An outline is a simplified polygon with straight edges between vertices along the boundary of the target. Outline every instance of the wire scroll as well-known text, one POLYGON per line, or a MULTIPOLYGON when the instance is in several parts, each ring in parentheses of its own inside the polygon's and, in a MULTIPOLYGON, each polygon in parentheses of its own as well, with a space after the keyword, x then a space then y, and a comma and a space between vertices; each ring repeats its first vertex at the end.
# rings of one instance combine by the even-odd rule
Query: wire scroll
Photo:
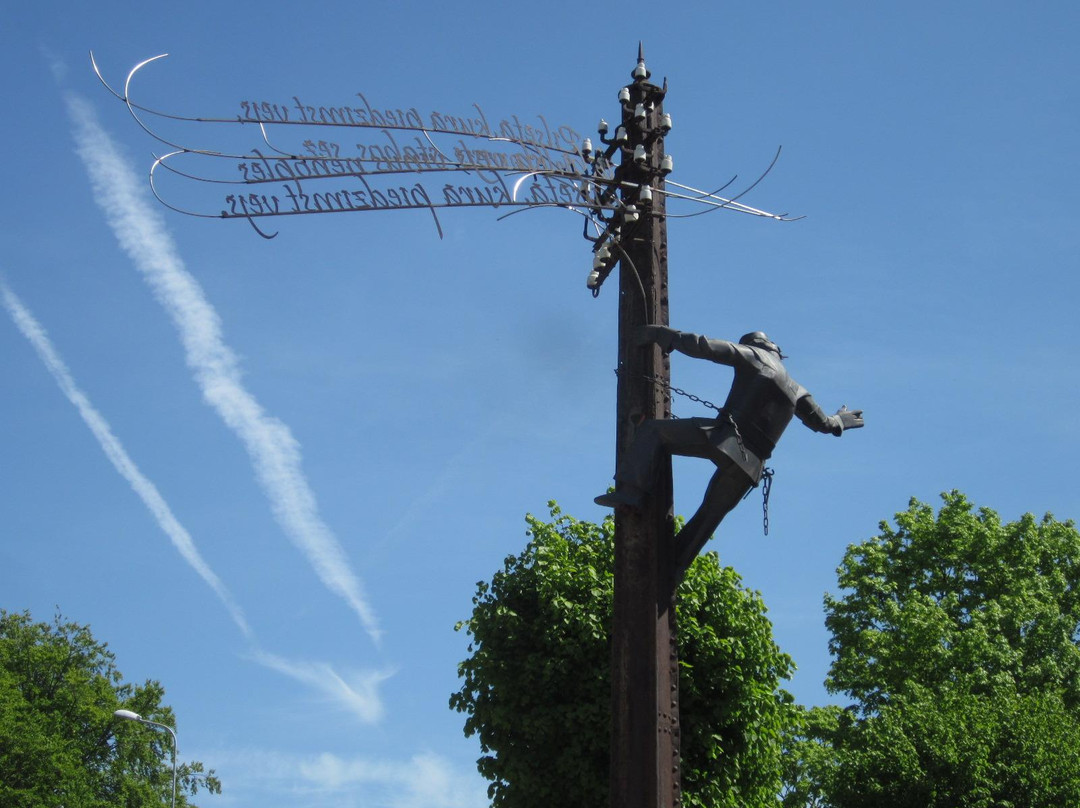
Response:
MULTIPOLYGON (((625 206, 618 193, 625 184, 609 161, 591 152, 591 143, 571 127, 550 125, 545 117, 492 119, 476 104, 466 115, 376 106, 362 92, 338 105, 317 104, 295 95, 288 102, 242 101, 233 116, 195 117, 162 111, 134 102, 131 91, 135 75, 168 54, 145 60, 130 70, 120 92, 106 81, 91 52, 91 64, 99 80, 126 108, 140 127, 166 148, 150 167, 150 185, 155 196, 166 207, 189 216, 246 220, 262 238, 275 238, 261 220, 291 216, 382 210, 427 210, 442 238, 439 211, 452 208, 513 208, 512 213, 539 208, 566 209, 586 217, 585 227, 600 228, 625 206), (163 133, 164 127, 181 127, 197 123, 201 131, 216 127, 219 141, 241 142, 236 148, 195 148, 163 133), (258 130, 258 146, 250 147, 251 129, 258 130)), ((733 198, 671 182, 656 190, 687 211, 666 211, 670 219, 725 209, 781 221, 788 217, 752 208, 733 198)))

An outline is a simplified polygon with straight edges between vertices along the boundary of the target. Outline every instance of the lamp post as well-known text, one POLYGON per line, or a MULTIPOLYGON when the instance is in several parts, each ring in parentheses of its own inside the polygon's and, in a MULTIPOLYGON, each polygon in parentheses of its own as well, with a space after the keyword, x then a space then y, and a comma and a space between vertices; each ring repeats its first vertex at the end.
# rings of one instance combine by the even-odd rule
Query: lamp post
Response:
POLYGON ((168 731, 172 739, 172 768, 173 772, 172 785, 172 808, 176 807, 177 781, 177 739, 175 731, 170 727, 164 724, 145 719, 138 714, 132 711, 124 709, 115 710, 112 716, 125 720, 134 721, 168 731))

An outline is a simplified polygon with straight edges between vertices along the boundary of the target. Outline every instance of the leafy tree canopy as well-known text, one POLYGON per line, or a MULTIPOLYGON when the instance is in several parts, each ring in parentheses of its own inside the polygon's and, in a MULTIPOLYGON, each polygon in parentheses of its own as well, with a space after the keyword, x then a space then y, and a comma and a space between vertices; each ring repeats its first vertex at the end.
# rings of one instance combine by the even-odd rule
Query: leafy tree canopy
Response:
MULTIPOLYGON (((159 682, 149 680, 140 686, 124 683, 105 644, 95 641, 88 627, 65 621, 58 614, 53 623, 34 623, 28 613, 9 613, 0 609, 0 804, 7 808, 158 808, 172 803, 172 741, 167 732, 112 717, 116 709, 128 709, 152 721, 175 727, 172 710, 160 703, 165 692, 159 682)), ((178 767, 180 792, 194 795, 200 787, 212 793, 220 793, 220 781, 195 760, 178 767)), ((178 796, 177 805, 188 805, 184 797, 178 796)))
MULTIPOLYGON (((614 563, 614 522, 609 516, 601 525, 575 520, 549 502, 551 522, 527 516, 529 542, 521 555, 508 557, 490 582, 478 582, 472 618, 457 625, 471 634, 470 656, 458 666, 463 686, 449 699, 452 707, 466 714, 465 733, 478 736, 483 754, 477 768, 491 783, 488 790, 495 808, 596 808, 608 803, 611 686, 609 677, 614 563)), ((777 648, 760 594, 743 589, 739 576, 710 552, 695 560, 677 593, 684 804, 702 808, 751 808, 774 805, 781 781, 780 740, 795 713, 790 697, 779 685, 793 670, 791 659, 777 648)))
POLYGON ((1070 707, 1080 705, 1080 538, 1073 522, 1057 522, 1050 514, 1039 520, 1029 514, 1005 525, 990 508, 976 509, 960 492, 943 495, 944 504, 936 516, 930 506, 912 500, 907 511, 896 515, 896 529, 883 522, 879 536, 849 548, 838 571, 838 583, 847 593, 842 597, 825 596, 825 605, 834 659, 826 685, 831 691, 848 693, 866 713, 874 711, 915 684, 929 689, 954 688, 957 681, 969 692, 987 694, 1002 686, 1027 693, 1059 690, 1070 707))
POLYGON ((912 500, 907 511, 897 515, 895 528, 882 522, 879 536, 849 548, 837 573, 843 596, 826 595, 825 603, 833 660, 826 686, 855 700, 850 709, 816 708, 803 713, 801 730, 788 738, 785 805, 843 808, 909 806, 1049 807, 1080 804, 1080 534, 1072 523, 1028 515, 1006 524, 991 509, 974 507, 960 492, 952 491, 936 515, 928 505, 912 500))

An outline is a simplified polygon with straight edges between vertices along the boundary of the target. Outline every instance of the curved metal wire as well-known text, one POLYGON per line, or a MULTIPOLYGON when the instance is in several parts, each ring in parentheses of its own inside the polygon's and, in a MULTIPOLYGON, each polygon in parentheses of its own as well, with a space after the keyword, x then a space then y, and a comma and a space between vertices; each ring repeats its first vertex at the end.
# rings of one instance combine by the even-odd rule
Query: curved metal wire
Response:
POLYGON ((91 49, 89 53, 92 69, 99 80, 106 89, 119 100, 124 101, 124 97, 113 88, 108 83, 104 78, 102 73, 96 61, 93 51, 91 49))
MULTIPOLYGON (((697 197, 693 197, 693 201, 698 201, 716 196, 735 181, 738 175, 734 175, 728 182, 711 192, 700 192, 697 197)), ((668 214, 672 218, 691 218, 714 212, 716 208, 710 206, 703 210, 687 214, 668 214)), ((687 186, 682 186, 677 183, 671 182, 670 184, 697 192, 696 189, 692 189, 687 186)), ((662 189, 663 193, 667 189, 662 189)))
MULTIPOLYGON (((155 160, 151 167, 149 174, 149 182, 151 191, 160 204, 178 213, 199 218, 212 218, 216 219, 229 218, 242 218, 238 216, 228 216, 223 213, 215 215, 199 213, 182 209, 166 201, 157 190, 155 179, 155 170, 159 165, 163 165, 163 161, 180 152, 174 152, 155 160)), ((258 235, 268 240, 275 238, 278 232, 269 235, 258 227, 251 216, 247 216, 249 223, 258 235)))
MULTIPOLYGON (((782 147, 778 147, 777 151, 769 165, 759 177, 744 190, 729 200, 723 200, 727 203, 716 207, 722 208, 734 205, 738 199, 744 196, 761 182, 771 171, 776 164, 780 156, 782 147)), ((804 217, 787 218, 787 214, 771 214, 746 206, 741 205, 729 208, 741 212, 784 221, 796 221, 804 217)), ((688 218, 713 212, 712 208, 692 214, 675 215, 675 218, 688 218)), ((701 194, 697 189, 671 181, 672 185, 701 194)), ((711 197, 715 196, 715 192, 706 196, 711 197)), ((727 184, 728 186, 734 181, 734 179, 727 184)))
MULTIPOLYGON (((236 180, 215 179, 185 172, 164 163, 168 159, 180 155, 191 153, 186 150, 177 150, 161 156, 153 154, 155 160, 151 170, 151 176, 156 168, 159 167, 175 175, 198 182, 209 184, 216 184, 237 185, 252 184, 242 179, 236 180)), ((255 182, 259 183, 264 182, 260 180, 255 182)))
POLYGON ((613 243, 622 255, 621 260, 625 260, 638 284, 642 302, 645 323, 650 324, 650 319, 647 302, 647 298, 642 278, 633 261, 620 242, 617 241, 613 243))
POLYGON ((496 221, 501 221, 515 215, 538 209, 549 208, 566 210, 580 215, 592 222, 597 231, 598 236, 603 232, 596 224, 591 214, 581 210, 576 206, 565 203, 514 203, 520 205, 518 209, 502 215, 496 218, 496 221))
POLYGON ((172 170, 165 166, 165 161, 174 156, 184 153, 183 151, 175 151, 156 158, 151 166, 149 173, 149 183, 152 192, 159 202, 166 207, 176 212, 199 218, 230 218, 224 217, 220 214, 209 214, 186 210, 178 207, 168 202, 158 191, 155 180, 155 173, 158 167, 164 167, 168 170, 172 170))
POLYGON ((566 180, 591 182, 592 178, 588 175, 578 175, 548 170, 539 170, 526 173, 521 176, 514 185, 512 195, 512 199, 516 201, 517 192, 523 182, 530 177, 543 176, 549 176, 561 180, 566 180))
POLYGON ((291 153, 282 151, 273 145, 270 141, 268 133, 264 124, 260 120, 259 125, 259 129, 264 142, 267 146, 271 150, 286 157, 293 157, 291 153))
MULTIPOLYGON (((727 209, 732 211, 760 217, 778 220, 785 220, 785 214, 775 214, 748 206, 734 201, 721 198, 716 200, 691 196, 661 189, 653 189, 654 193, 658 193, 672 199, 688 200, 706 205, 711 209, 727 209)), ((673 214, 673 217, 686 217, 677 214, 673 214)))

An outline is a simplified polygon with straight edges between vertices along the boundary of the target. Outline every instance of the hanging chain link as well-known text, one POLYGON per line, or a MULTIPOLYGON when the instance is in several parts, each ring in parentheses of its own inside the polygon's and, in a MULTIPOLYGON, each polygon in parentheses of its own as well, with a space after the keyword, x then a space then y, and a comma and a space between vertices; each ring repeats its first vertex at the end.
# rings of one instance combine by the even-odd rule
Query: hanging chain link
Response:
POLYGON ((775 472, 772 468, 764 467, 761 481, 763 492, 763 525, 764 535, 768 537, 769 531, 769 501, 773 479, 775 472))

